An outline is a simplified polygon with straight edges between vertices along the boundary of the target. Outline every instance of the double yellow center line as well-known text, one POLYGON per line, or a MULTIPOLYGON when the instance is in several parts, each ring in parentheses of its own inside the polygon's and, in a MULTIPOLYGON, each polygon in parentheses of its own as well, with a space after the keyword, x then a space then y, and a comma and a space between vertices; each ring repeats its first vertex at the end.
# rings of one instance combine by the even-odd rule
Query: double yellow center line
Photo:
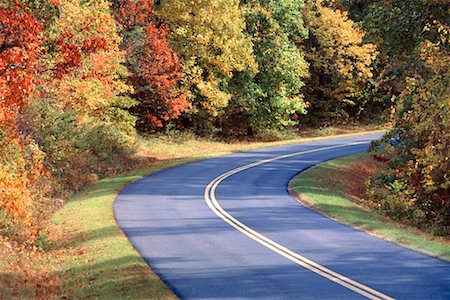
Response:
POLYGON ((333 146, 287 154, 259 161, 233 169, 217 177, 208 184, 204 192, 204 198, 209 208, 218 216, 232 227, 278 254, 307 269, 325 278, 343 286, 369 299, 394 299, 386 295, 329 269, 307 258, 288 249, 245 225, 232 216, 221 207, 215 196, 215 192, 219 184, 228 177, 248 169, 261 165, 275 161, 296 156, 323 151, 355 145, 366 144, 366 142, 357 142, 348 144, 333 146))

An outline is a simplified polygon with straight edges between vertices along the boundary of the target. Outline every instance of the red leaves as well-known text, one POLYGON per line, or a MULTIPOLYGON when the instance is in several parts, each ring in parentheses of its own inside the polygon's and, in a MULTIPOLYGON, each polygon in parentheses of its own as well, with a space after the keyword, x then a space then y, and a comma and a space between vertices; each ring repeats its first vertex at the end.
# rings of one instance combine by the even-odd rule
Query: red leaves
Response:
POLYGON ((29 11, 17 4, 4 5, 0 6, 0 137, 0 208, 6 216, 27 226, 30 224, 31 213, 28 209, 31 203, 31 194, 28 186, 42 170, 42 166, 34 162, 33 157, 28 157, 24 146, 25 142, 16 131, 13 121, 16 113, 26 106, 35 90, 36 79, 35 77, 42 49, 42 43, 43 37, 42 26, 29 11))
POLYGON ((128 69, 132 72, 131 80, 136 92, 136 96, 140 103, 135 112, 141 117, 141 122, 138 123, 143 130, 153 129, 163 127, 167 121, 178 118, 182 112, 192 105, 187 100, 185 92, 180 89, 179 83, 182 78, 181 65, 181 61, 178 56, 170 47, 167 41, 167 36, 168 28, 164 25, 156 26, 151 23, 154 15, 153 6, 154 0, 115 0, 113 3, 115 17, 125 30, 129 30, 137 26, 145 28, 145 44, 142 46, 136 46, 133 40, 124 43, 129 47, 127 50, 129 56, 133 56, 132 61, 138 62, 130 64, 128 69))
POLYGON ((167 33, 168 29, 165 25, 159 28, 149 23, 146 28, 147 39, 146 40, 144 52, 140 58, 138 66, 137 82, 145 82, 146 84, 137 87, 138 95, 141 101, 139 108, 144 114, 144 116, 150 126, 161 127, 169 120, 178 118, 182 112, 191 106, 187 99, 186 94, 180 89, 178 84, 182 77, 181 68, 181 62, 178 56, 169 46, 167 40, 167 33), (151 88, 150 90, 146 87, 147 83, 151 88))
POLYGON ((391 160, 391 159, 387 157, 383 154, 379 155, 374 155, 372 156, 373 160, 377 161, 378 162, 390 162, 391 160))
POLYGON ((181 68, 180 61, 177 55, 168 45, 166 36, 168 30, 166 26, 157 29, 153 24, 149 24, 146 28, 147 37, 145 53, 140 61, 139 67, 143 72, 145 78, 149 81, 151 86, 160 93, 163 94, 169 90, 175 84, 181 79, 181 75, 180 68, 181 68))
POLYGON ((162 127, 163 125, 162 121, 158 119, 158 118, 151 114, 145 114, 144 117, 149 123, 157 127, 162 127))
POLYGON ((115 0, 113 5, 115 17, 118 22, 127 30, 131 29, 135 26, 144 26, 149 23, 149 19, 153 13, 153 8, 154 0, 115 0))
POLYGON ((43 39, 42 26, 27 9, 16 4, 10 6, 0 5, 0 122, 5 122, 12 119, 16 110, 20 109, 27 104, 30 95, 34 92, 35 84, 35 75, 42 49, 42 41, 43 39))
POLYGON ((71 40, 75 35, 72 33, 67 33, 58 38, 59 51, 59 55, 62 56, 62 60, 56 64, 56 68, 58 71, 55 76, 60 79, 63 74, 69 73, 71 69, 81 67, 82 61, 82 56, 102 50, 106 50, 107 46, 106 40, 102 37, 94 37, 90 39, 84 40, 81 46, 71 42, 71 40))
POLYGON ((86 53, 89 53, 94 52, 100 50, 106 50, 106 41, 104 38, 100 37, 95 37, 89 40, 86 40, 83 42, 82 51, 86 53))
POLYGON ((79 47, 78 47, 74 44, 68 43, 64 43, 64 42, 60 45, 59 50, 59 52, 63 55, 63 59, 62 62, 57 63, 56 68, 60 71, 55 74, 57 78, 61 78, 63 74, 68 73, 70 68, 79 67, 81 64, 81 56, 79 47))

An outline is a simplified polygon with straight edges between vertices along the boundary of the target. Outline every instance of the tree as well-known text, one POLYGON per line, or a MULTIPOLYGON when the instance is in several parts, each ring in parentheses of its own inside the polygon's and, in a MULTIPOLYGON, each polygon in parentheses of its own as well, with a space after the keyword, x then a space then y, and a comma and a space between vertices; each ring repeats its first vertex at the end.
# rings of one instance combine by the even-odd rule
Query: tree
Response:
POLYGON ((43 37, 42 26, 27 8, 14 2, 10 5, 0 4, 0 122, 7 122, 13 119, 15 113, 23 108, 29 101, 35 90, 36 78, 36 74, 39 70, 39 59, 41 54, 43 37))
POLYGON ((39 70, 39 59, 41 54, 43 37, 42 26, 26 6, 12 1, 9 5, 0 3, 0 222, 25 225, 24 235, 31 235, 35 233, 31 229, 31 215, 30 208, 33 201, 29 186, 35 182, 43 173, 42 157, 39 151, 33 151, 31 143, 27 142, 25 138, 18 134, 15 123, 15 116, 27 107, 34 94, 37 81, 36 74, 39 70))
POLYGON ((426 40, 435 40, 438 36, 434 31, 422 31, 426 26, 436 20, 443 22, 448 22, 449 2, 445 0, 378 0, 372 1, 364 11, 363 18, 364 26, 368 33, 367 39, 377 44, 381 51, 382 59, 392 63, 401 61, 405 62, 417 54, 416 50, 421 47, 420 44, 426 40))
POLYGON ((137 26, 142 27, 146 27, 152 20, 154 12, 153 8, 154 4, 154 0, 114 0, 112 5, 114 16, 117 21, 124 29, 128 31, 132 29, 137 26))
POLYGON ((245 24, 238 0, 195 0, 190 2, 182 0, 171 0, 169 1, 162 1, 160 14, 163 20, 167 23, 171 30, 168 36, 176 51, 184 61, 183 71, 185 75, 183 83, 190 92, 193 103, 192 115, 202 115, 197 121, 203 118, 209 119, 220 114, 222 109, 228 105, 231 95, 228 87, 229 81, 233 74, 248 69, 255 69, 256 65, 254 60, 251 42, 244 34, 245 24))
POLYGON ((426 39, 421 45, 420 58, 424 69, 417 69, 414 74, 406 79, 406 85, 399 97, 399 107, 396 117, 395 127, 386 138, 395 137, 401 141, 396 148, 388 147, 394 155, 392 159, 373 184, 374 206, 392 217, 422 228, 428 229, 439 235, 448 235, 450 231, 450 224, 448 216, 450 215, 450 105, 450 55, 449 51, 450 37, 450 28, 436 20, 432 23, 427 24, 427 30, 432 30, 438 32, 440 37, 436 43, 426 39))
POLYGON ((149 23, 146 28, 146 34, 147 38, 145 42, 142 55, 140 56, 138 64, 132 77, 134 82, 139 102, 136 111, 140 117, 143 127, 163 127, 168 120, 178 118, 182 112, 191 107, 191 103, 187 101, 186 93, 179 88, 179 82, 182 78, 181 67, 181 63, 177 55, 168 45, 166 37, 168 29, 165 25, 158 28, 149 23))
POLYGON ((316 0, 307 3, 304 13, 305 21, 309 30, 309 39, 305 41, 304 46, 307 59, 310 64, 310 71, 311 75, 306 84, 305 93, 306 99, 311 105, 307 119, 311 123, 331 124, 335 122, 346 122, 349 118, 354 117, 365 108, 365 102, 362 93, 368 87, 373 76, 372 66, 377 54, 375 44, 364 44, 363 39, 365 34, 363 30, 356 28, 354 22, 348 18, 348 14, 332 7, 326 7, 323 0, 316 0))
POLYGON ((153 9, 153 0, 146 0, 126 1, 118 0, 113 3, 116 19, 123 27, 124 40, 121 46, 127 53, 126 64, 131 75, 129 79, 135 90, 134 98, 138 101, 138 105, 131 110, 138 117, 137 128, 143 131, 155 130, 165 127, 170 120, 177 119, 181 113, 191 106, 187 98, 186 92, 180 88, 182 62, 176 53, 172 50, 167 41, 168 26, 163 24, 158 24, 156 15, 153 9))
POLYGON ((125 52, 119 49, 121 39, 117 32, 116 23, 110 12, 110 3, 104 0, 83 2, 78 0, 61 0, 59 18, 52 26, 49 33, 50 40, 55 46, 56 51, 51 52, 52 59, 57 67, 65 70, 59 74, 58 80, 48 80, 46 86, 46 96, 54 100, 54 104, 63 107, 69 108, 112 124, 128 132, 132 132, 135 120, 127 110, 136 103, 126 94, 133 90, 125 83, 128 73, 124 63, 125 52))
POLYGON ((377 44, 380 53, 376 70, 374 97, 381 99, 391 107, 391 118, 395 126, 383 141, 385 145, 383 153, 386 164, 372 180, 369 190, 371 194, 373 207, 393 218, 430 231, 438 235, 448 235, 450 226, 449 222, 450 210, 449 151, 450 131, 449 68, 450 31, 448 26, 449 0, 379 0, 375 1, 341 0, 340 4, 348 8, 367 31, 366 40, 377 44), (395 139, 395 148, 390 145, 391 139, 395 139))
POLYGON ((249 71, 242 73, 233 80, 233 87, 236 91, 232 104, 233 109, 242 110, 247 117, 246 123, 251 133, 259 129, 268 128, 279 128, 293 124, 292 117, 305 113, 305 104, 300 90, 304 86, 303 79, 308 75, 307 66, 303 53, 295 46, 306 36, 307 32, 303 25, 301 14, 303 7, 303 1, 293 0, 284 1, 248 1, 244 8, 246 21, 246 32, 253 43, 254 53, 258 66, 257 71, 253 73, 249 71))

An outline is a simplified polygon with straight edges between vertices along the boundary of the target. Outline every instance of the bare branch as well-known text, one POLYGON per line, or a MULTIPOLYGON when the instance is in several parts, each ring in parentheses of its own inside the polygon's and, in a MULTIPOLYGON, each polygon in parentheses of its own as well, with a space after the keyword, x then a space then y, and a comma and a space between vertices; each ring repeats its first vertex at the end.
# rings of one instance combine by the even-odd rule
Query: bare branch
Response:
POLYGON ((28 71, 32 71, 38 73, 44 73, 50 71, 64 71, 62 70, 64 69, 55 67, 53 68, 47 68, 43 69, 37 68, 32 68, 23 66, 16 64, 8 64, 5 69, 0 71, 0 77, 4 75, 7 71, 9 69, 19 69, 28 71))

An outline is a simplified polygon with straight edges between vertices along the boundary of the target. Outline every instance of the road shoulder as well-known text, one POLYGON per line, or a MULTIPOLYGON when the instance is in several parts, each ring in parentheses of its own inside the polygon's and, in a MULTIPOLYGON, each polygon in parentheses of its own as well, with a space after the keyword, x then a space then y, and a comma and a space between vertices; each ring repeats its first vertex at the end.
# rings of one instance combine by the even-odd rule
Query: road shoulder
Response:
POLYGON ((405 225, 392 221, 373 212, 356 203, 355 199, 351 200, 349 196, 344 192, 345 187, 334 183, 330 178, 342 176, 346 176, 343 171, 356 161, 362 161, 368 157, 368 154, 356 154, 326 162, 302 172, 290 181, 289 186, 289 192, 295 199, 303 205, 307 206, 332 219, 372 235, 416 251, 448 261, 450 261, 450 243, 448 239, 436 237, 405 225))

